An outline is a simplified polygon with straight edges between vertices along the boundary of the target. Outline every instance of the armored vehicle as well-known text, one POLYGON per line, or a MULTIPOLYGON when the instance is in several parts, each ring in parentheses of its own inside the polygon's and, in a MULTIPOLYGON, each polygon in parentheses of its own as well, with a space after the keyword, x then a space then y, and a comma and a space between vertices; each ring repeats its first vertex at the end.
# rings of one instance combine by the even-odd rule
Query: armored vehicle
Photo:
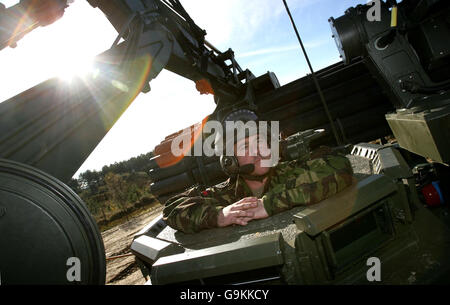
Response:
POLYGON ((448 209, 430 211, 420 200, 416 190, 415 180, 411 167, 402 155, 402 149, 395 145, 363 144, 355 145, 349 155, 355 174, 354 184, 340 193, 315 205, 296 208, 263 220, 254 221, 245 226, 211 229, 195 234, 185 234, 166 226, 160 216, 136 235, 131 247, 140 263, 145 276, 150 276, 149 283, 158 284, 180 283, 211 284, 280 283, 299 284, 367 284, 374 280, 370 278, 371 259, 379 260, 381 268, 381 284, 449 283, 449 267, 446 258, 450 250, 448 209))
MULTIPOLYGON (((227 179, 217 156, 175 156, 170 149, 177 136, 188 134, 194 144, 207 136, 201 128, 207 120, 220 120, 230 111, 246 108, 258 111, 263 121, 280 121, 280 129, 289 154, 303 157, 318 146, 327 145, 346 154, 350 160, 355 174, 353 184, 343 191, 315 205, 299 207, 263 220, 253 221, 246 226, 206 230, 196 234, 185 234, 171 228, 158 216, 134 237, 131 249, 149 284, 170 284, 181 283, 220 284, 271 283, 304 284, 380 283, 387 284, 448 283, 450 244, 448 205, 450 149, 448 135, 450 123, 450 2, 443 0, 390 0, 349 8, 344 16, 328 19, 343 61, 306 76, 281 87, 273 72, 257 76, 239 66, 231 49, 221 52, 205 39, 206 32, 198 27, 177 0, 87 0, 91 5, 101 10, 119 33, 112 47, 97 57, 90 85, 100 89, 93 93, 82 80, 74 80, 70 86, 54 79, 42 83, 0 104, 0 250, 0 273, 2 284, 33 283, 71 283, 104 284, 106 273, 104 247, 98 228, 82 200, 66 184, 139 92, 150 92, 149 82, 164 68, 194 81, 200 93, 213 93, 217 109, 202 122, 167 137, 156 148, 149 175, 153 182, 151 190, 163 205, 168 198, 193 186, 212 186, 227 179), (81 278, 71 277, 68 267, 81 266, 81 278), (320 137, 311 136, 323 129, 320 137)), ((55 0, 38 2, 23 0, 11 8, 0 7, 0 48, 12 46, 34 28, 51 23, 63 15, 67 0, 55 0)), ((187 153, 193 147, 183 147, 187 153)))
MULTIPOLYGON (((328 131, 326 136, 311 142, 312 147, 322 144, 345 143, 355 175, 354 185, 316 205, 295 208, 264 220, 253 221, 246 226, 213 229, 194 234, 185 234, 168 227, 161 218, 156 219, 136 235, 131 247, 140 265, 144 276, 153 284, 187 283, 206 284, 284 283, 295 284, 365 284, 375 281, 388 284, 449 283, 449 266, 445 258, 449 253, 449 208, 442 204, 448 198, 449 180, 448 161, 449 101, 444 88, 448 87, 448 79, 441 74, 448 66, 433 70, 431 63, 442 59, 446 51, 435 51, 448 48, 432 40, 435 34, 447 37, 449 9, 447 4, 437 1, 404 1, 400 4, 390 1, 381 4, 381 21, 369 21, 371 7, 362 5, 347 10, 343 17, 328 19, 344 63, 334 65, 317 72, 320 86, 312 99, 314 74, 280 88, 273 82, 266 82, 264 94, 256 94, 255 105, 267 120, 279 120, 286 135, 309 128, 323 128, 328 131), (340 139, 333 139, 332 121, 327 120, 326 111, 318 101, 321 88, 326 97, 340 139), (390 134, 391 129, 396 140, 393 145, 386 142, 379 144, 363 142, 390 134), (379 264, 381 278, 375 279, 372 274, 374 264, 379 264), (434 203, 432 192, 438 194, 434 203)), ((185 157, 180 163, 170 164, 170 152, 166 149, 175 136, 190 131, 186 129, 168 137, 156 149, 155 165, 150 174, 154 181, 152 189, 162 201, 193 185, 209 186, 224 179, 219 170, 215 172, 210 159, 204 165, 193 157, 185 157)))

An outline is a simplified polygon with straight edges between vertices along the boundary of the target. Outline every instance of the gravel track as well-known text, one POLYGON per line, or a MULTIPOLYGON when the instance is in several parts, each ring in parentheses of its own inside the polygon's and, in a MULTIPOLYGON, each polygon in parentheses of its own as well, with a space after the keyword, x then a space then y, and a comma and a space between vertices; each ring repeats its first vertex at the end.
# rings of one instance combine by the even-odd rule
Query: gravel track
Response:
MULTIPOLYGON (((105 248, 106 258, 130 253, 130 246, 134 235, 162 212, 163 207, 159 206, 143 214, 133 218, 126 222, 101 233, 105 248)), ((114 259, 107 260, 106 269, 106 285, 143 285, 146 281, 136 263, 133 255, 114 259)))

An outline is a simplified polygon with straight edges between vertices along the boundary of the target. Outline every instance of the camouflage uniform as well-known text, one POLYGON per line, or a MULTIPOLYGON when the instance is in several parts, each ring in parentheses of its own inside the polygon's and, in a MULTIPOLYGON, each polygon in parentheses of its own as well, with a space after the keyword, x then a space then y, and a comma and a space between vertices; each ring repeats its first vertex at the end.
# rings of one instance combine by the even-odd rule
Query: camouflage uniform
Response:
MULTIPOLYGON (((349 161, 345 156, 337 154, 327 154, 303 163, 296 161, 282 162, 272 169, 267 181, 262 198, 265 209, 270 216, 300 205, 310 205, 325 199, 339 192, 351 184, 353 172, 349 161)), ((236 182, 227 181, 205 190, 195 187, 183 193, 169 199, 166 203, 163 212, 164 219, 171 227, 186 233, 193 233, 205 229, 217 227, 217 217, 220 210, 229 205, 245 197, 255 196, 243 180, 239 177, 237 189, 236 182)))

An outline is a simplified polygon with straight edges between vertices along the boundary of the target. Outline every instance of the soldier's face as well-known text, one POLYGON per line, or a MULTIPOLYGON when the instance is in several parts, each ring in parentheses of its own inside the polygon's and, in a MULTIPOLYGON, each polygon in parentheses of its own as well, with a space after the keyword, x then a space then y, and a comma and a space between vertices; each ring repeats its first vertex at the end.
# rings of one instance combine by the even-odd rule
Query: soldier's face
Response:
POLYGON ((271 155, 271 152, 266 140, 259 139, 257 135, 254 135, 247 138, 241 140, 236 143, 235 146, 236 157, 238 161, 240 166, 248 164, 253 164, 255 168, 253 175, 262 175, 266 173, 270 170, 270 167, 264 167, 261 165, 261 161, 266 159, 270 159, 271 155))

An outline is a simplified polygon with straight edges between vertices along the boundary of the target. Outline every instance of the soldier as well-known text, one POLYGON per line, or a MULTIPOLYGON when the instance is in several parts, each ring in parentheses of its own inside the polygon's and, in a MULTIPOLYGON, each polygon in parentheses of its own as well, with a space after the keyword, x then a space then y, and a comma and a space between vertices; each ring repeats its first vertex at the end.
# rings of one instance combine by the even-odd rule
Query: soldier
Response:
MULTIPOLYGON (((270 148, 267 142, 267 137, 262 137, 258 134, 242 133, 241 139, 238 132, 238 137, 233 139, 235 157, 221 156, 221 165, 230 178, 225 182, 205 190, 195 187, 168 200, 163 211, 163 217, 167 224, 173 228, 188 233, 194 233, 204 229, 234 225, 247 225, 249 221, 266 218, 299 205, 308 205, 317 203, 337 193, 352 184, 352 170, 349 160, 343 155, 331 153, 331 149, 323 148, 312 154, 312 158, 306 162, 292 161, 279 163, 273 167, 263 166, 270 157, 270 148)), ((229 115, 224 121, 257 121, 257 116, 253 112, 240 110, 229 115)), ((225 146, 231 144, 228 138, 225 146)))

